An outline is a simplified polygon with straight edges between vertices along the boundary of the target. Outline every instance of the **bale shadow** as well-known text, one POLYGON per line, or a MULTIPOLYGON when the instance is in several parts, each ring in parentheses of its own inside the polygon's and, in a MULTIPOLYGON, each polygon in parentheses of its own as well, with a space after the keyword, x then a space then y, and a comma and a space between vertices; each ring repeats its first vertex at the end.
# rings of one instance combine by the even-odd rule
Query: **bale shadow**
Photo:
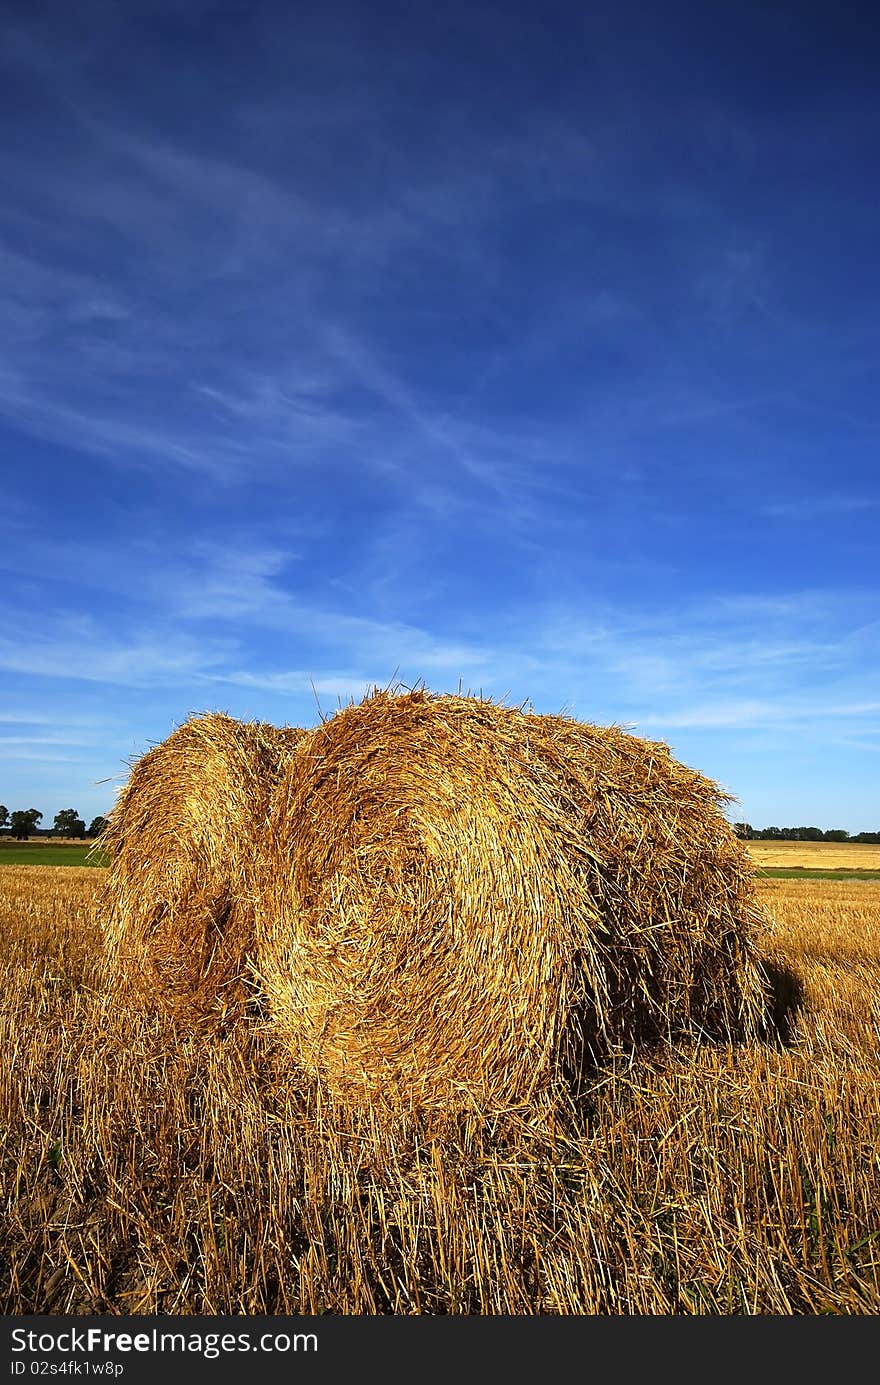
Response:
POLYGON ((784 1049, 793 1047, 798 1018, 804 1004, 805 991, 801 980, 793 970, 778 961, 763 959, 760 966, 765 992, 765 1009, 758 1037, 763 1042, 784 1049))
POLYGON ((618 1066, 624 1071, 646 1056, 670 1050, 683 1042, 702 1046, 759 1044, 785 1051, 796 1044, 798 1019, 805 1002, 805 990, 800 977, 780 960, 762 959, 758 964, 761 987, 763 993, 759 1015, 738 1029, 730 1015, 713 1014, 710 1006, 702 1011, 699 1024, 682 1022, 676 1026, 673 1018, 665 1031, 646 1016, 628 1032, 627 1042, 616 1044, 598 1031, 592 1006, 579 1006, 570 1018, 561 1055, 563 1084, 573 1104, 589 1119, 596 1082, 618 1066))

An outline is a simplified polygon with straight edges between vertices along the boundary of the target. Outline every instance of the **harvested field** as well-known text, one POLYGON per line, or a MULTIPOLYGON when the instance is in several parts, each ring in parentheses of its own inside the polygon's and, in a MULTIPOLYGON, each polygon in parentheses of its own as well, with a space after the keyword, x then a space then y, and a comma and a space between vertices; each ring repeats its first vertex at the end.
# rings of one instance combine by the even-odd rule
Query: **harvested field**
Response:
POLYGON ((218 712, 191 718, 137 761, 109 817, 109 826, 98 844, 110 859, 103 905, 106 916, 108 965, 118 989, 136 993, 144 1004, 162 1004, 182 1023, 227 1016, 244 1001, 254 927, 250 866, 264 831, 269 798, 291 752, 305 733, 296 729, 238 722, 218 712))
POLYGON ((744 844, 751 858, 759 868, 799 868, 821 870, 851 870, 880 871, 880 845, 866 843, 750 841, 744 844))
POLYGON ((291 758, 272 804, 266 850, 255 863, 259 926, 257 964, 276 1028, 296 1063, 346 1100, 490 1112, 554 1096, 557 1083, 578 1080, 585 1066, 653 1040, 692 1037, 739 1038, 756 1032, 765 1000, 754 959, 763 924, 750 862, 721 813, 724 797, 715 784, 674 760, 665 745, 561 717, 538 716, 473 698, 419 693, 379 693, 341 711, 306 737, 291 758))
POLYGON ((148 1313, 877 1314, 880 1310, 880 885, 775 881, 760 888, 777 922, 769 946, 800 1010, 791 1015, 791 1044, 683 1045, 603 1069, 576 1109, 522 1119, 461 1117, 441 1135, 405 1113, 387 1122, 329 1101, 317 1083, 294 1075, 268 1029, 241 1022, 223 1033, 172 1034, 156 1015, 123 1009, 108 990, 100 904, 101 871, 3 866, 0 870, 0 943, 6 963, 0 1018, 0 1186, 0 1309, 8 1313, 148 1313))

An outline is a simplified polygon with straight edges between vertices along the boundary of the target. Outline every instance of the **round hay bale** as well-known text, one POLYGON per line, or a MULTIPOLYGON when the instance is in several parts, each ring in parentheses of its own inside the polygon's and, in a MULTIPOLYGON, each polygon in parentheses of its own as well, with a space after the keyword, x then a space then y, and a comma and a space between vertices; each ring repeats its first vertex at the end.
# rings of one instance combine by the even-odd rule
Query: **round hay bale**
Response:
POLYGON ((379 692, 337 714, 309 735, 278 784, 259 876, 258 966, 276 1028, 299 1062, 344 1099, 401 1102, 423 1107, 497 1109, 523 1103, 607 1054, 657 1039, 708 1033, 727 1039, 753 1032, 762 1007, 754 941, 762 920, 749 859, 719 809, 726 799, 716 784, 674 760, 665 745, 559 716, 538 716, 471 697, 379 692))
POLYGON ((104 897, 109 972, 117 991, 194 1021, 234 1013, 242 1000, 254 926, 251 869, 264 827, 271 793, 304 731, 237 721, 219 712, 192 717, 135 763, 113 809, 100 845, 111 857, 104 897))

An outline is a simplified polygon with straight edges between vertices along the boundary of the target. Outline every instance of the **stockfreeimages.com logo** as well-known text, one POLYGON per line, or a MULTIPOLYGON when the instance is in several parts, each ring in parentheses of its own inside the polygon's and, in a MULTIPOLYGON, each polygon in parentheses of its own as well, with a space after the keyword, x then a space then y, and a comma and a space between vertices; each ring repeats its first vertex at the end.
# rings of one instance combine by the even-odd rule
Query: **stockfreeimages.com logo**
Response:
MULTIPOLYGON (((249 1333, 183 1332, 166 1332, 154 1327, 148 1331, 133 1332, 109 1331, 102 1328, 92 1327, 85 1329, 73 1328, 57 1332, 12 1329, 12 1353, 28 1353, 32 1356, 60 1353, 75 1356, 79 1354, 154 1353, 198 1354, 207 1359, 213 1359, 225 1354, 242 1353, 280 1353, 318 1350, 317 1336, 313 1333, 290 1334, 282 1332, 270 1332, 254 1336, 249 1333)), ((23 1374, 29 1369, 26 1361, 17 1359, 12 1362, 12 1374, 23 1374)))

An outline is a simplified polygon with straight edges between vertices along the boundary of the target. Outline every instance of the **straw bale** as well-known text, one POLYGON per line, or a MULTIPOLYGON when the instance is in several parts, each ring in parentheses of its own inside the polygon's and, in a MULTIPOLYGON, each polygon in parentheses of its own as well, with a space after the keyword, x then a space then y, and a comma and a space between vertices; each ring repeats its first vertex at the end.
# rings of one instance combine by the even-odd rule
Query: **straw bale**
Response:
POLYGON ((725 798, 715 783, 674 760, 667 746, 561 716, 540 716, 472 697, 378 691, 341 711, 308 735, 288 764, 271 805, 265 851, 255 866, 258 899, 257 962, 276 1030, 297 1060, 345 1100, 493 1110, 520 1104, 575 1078, 587 1064, 642 1043, 703 1034, 729 1039, 753 1033, 762 1004, 755 943, 762 924, 749 858, 722 815, 725 798))
POLYGON ((263 833, 271 793, 292 751, 306 733, 297 729, 239 722, 220 712, 191 717, 135 763, 111 813, 100 845, 111 857, 104 897, 109 971, 112 983, 121 994, 194 1021, 235 1011, 242 1000, 254 925, 250 872, 263 833))

